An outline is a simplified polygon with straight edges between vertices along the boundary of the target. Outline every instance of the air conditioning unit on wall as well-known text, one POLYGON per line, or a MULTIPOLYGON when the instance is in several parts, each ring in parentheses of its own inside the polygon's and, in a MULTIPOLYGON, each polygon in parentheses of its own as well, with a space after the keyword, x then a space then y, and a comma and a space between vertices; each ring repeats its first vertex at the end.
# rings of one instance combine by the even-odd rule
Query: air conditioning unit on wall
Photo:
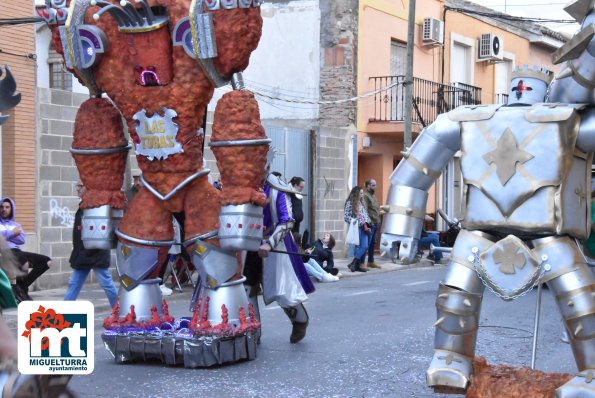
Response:
POLYGON ((501 37, 496 35, 492 33, 482 34, 478 41, 478 62, 488 61, 493 62, 499 62, 503 61, 503 41, 501 37))
POLYGON ((424 45, 429 46, 435 46, 443 44, 443 21, 438 20, 427 16, 424 20, 422 28, 422 41, 424 45))

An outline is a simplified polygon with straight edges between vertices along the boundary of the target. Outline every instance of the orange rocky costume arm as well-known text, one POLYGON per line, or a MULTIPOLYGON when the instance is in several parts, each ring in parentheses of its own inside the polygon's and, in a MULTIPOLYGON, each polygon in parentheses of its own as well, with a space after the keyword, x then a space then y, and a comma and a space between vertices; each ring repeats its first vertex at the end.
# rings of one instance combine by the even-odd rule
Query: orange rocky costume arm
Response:
POLYGON ((238 8, 231 10, 220 9, 212 12, 218 56, 213 59, 213 65, 222 81, 231 81, 234 91, 227 93, 219 100, 215 112, 210 146, 215 155, 223 184, 222 195, 222 206, 231 205, 252 204, 264 207, 266 198, 261 188, 265 169, 268 146, 267 138, 260 120, 258 105, 252 93, 244 89, 241 73, 248 66, 250 55, 257 46, 262 30, 262 20, 259 7, 254 8, 238 8))

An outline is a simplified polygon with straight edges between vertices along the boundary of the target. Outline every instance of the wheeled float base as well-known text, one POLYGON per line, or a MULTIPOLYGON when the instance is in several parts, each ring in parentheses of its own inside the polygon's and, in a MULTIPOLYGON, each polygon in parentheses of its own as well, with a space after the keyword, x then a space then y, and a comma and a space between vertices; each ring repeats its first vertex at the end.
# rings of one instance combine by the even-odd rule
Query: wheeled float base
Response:
POLYGON ((113 355, 116 363, 123 363, 153 361, 160 361, 166 365, 175 366, 182 365, 187 368, 208 367, 238 362, 246 360, 252 360, 256 359, 257 341, 256 333, 250 332, 237 336, 196 336, 185 330, 167 331, 160 330, 148 331, 111 331, 107 330, 101 335, 106 347, 113 355))

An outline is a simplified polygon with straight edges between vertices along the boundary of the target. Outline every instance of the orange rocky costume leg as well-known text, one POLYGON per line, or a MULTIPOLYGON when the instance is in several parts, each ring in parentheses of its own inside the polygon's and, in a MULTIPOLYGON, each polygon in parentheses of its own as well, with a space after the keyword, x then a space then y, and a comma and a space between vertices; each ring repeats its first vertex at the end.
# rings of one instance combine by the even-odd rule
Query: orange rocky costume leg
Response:
POLYGON ((160 279, 158 278, 160 266, 164 263, 168 250, 174 242, 173 238, 174 234, 172 220, 172 214, 166 208, 165 203, 154 196, 147 188, 142 186, 128 207, 117 232, 119 239, 116 252, 116 265, 121 284, 118 296, 119 312, 120 320, 114 320, 105 327, 118 330, 123 322, 128 326, 135 326, 144 322, 160 323, 168 317, 164 309, 162 294, 159 288, 160 279), (160 317, 153 319, 155 313, 160 317))
POLYGON ((262 207, 266 199, 260 187, 266 162, 269 142, 260 123, 258 107, 252 93, 242 90, 236 90, 223 96, 216 109, 211 146, 216 156, 224 187, 220 193, 220 207, 205 203, 205 194, 208 198, 210 190, 218 192, 214 187, 200 191, 193 187, 188 193, 185 207, 187 239, 185 243, 200 274, 200 280, 194 300, 195 318, 203 321, 194 325, 196 332, 203 335, 216 335, 221 333, 245 335, 247 327, 252 330, 246 335, 254 343, 253 332, 257 332, 260 326, 254 314, 254 308, 250 306, 244 289, 243 262, 238 250, 256 250, 260 245, 262 237, 262 207))

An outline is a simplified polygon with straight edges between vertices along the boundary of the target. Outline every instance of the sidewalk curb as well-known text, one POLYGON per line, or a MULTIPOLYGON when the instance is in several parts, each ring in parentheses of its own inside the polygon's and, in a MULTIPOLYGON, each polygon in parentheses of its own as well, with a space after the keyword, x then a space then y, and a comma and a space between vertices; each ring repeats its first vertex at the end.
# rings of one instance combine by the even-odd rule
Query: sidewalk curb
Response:
POLYGON ((374 261, 383 268, 378 269, 369 267, 367 272, 357 272, 359 271, 352 272, 348 269, 347 265, 351 262, 351 258, 335 259, 335 267, 340 271, 342 275, 341 279, 348 278, 359 277, 365 275, 374 275, 374 274, 413 269, 422 268, 431 268, 437 266, 443 266, 435 264, 431 261, 424 259, 418 262, 409 264, 401 264, 393 263, 392 261, 383 259, 374 261))

